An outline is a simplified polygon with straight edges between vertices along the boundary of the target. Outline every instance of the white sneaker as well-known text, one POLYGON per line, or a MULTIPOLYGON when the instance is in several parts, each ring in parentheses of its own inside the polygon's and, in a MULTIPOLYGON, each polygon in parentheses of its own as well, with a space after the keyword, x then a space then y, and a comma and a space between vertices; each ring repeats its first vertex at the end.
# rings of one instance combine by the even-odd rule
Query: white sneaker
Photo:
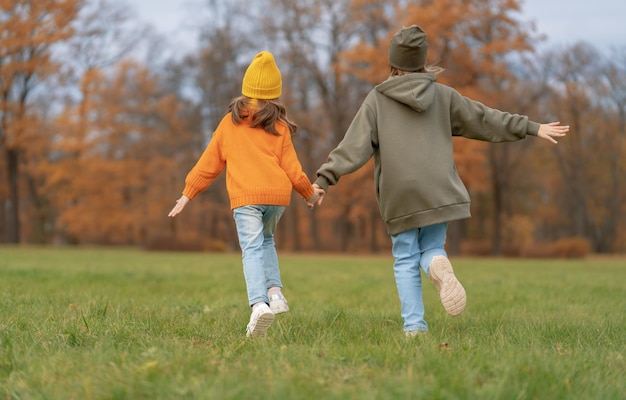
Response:
POLYGON ((267 304, 263 303, 258 306, 254 307, 251 315, 249 324, 247 325, 246 332, 246 337, 260 337, 264 336, 268 328, 272 323, 274 319, 274 315, 273 313, 267 304))
POLYGON ((443 306, 447 313, 454 316, 463 312, 466 305, 466 294, 465 290, 454 274, 452 266, 447 257, 441 256, 435 256, 432 261, 429 270, 429 276, 438 291, 443 306))
POLYGON ((282 293, 270 296, 270 307, 273 313, 276 314, 284 313, 289 311, 289 309, 286 298, 284 297, 282 293))

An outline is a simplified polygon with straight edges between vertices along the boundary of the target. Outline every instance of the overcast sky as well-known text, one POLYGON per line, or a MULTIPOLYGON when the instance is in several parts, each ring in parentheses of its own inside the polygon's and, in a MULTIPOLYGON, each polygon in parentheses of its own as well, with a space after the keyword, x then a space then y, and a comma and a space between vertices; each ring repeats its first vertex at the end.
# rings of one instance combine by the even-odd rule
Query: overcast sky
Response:
MULTIPOLYGON (((626 0, 522 0, 522 13, 520 19, 527 21, 535 21, 538 33, 547 34, 547 39, 543 46, 560 45, 567 45, 583 40, 592 44, 602 51, 608 53, 611 49, 626 47, 626 0)), ((138 17, 145 22, 150 24, 158 31, 169 36, 173 42, 181 42, 187 40, 195 41, 195 34, 192 29, 194 16, 198 16, 198 10, 203 10, 203 5, 206 0, 123 0, 134 8, 138 17)))

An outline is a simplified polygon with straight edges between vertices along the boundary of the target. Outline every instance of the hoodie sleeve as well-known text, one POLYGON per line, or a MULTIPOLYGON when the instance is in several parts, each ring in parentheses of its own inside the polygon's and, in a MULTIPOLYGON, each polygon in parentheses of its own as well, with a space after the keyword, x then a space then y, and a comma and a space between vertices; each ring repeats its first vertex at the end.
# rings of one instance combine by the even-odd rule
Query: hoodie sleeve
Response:
POLYGON ((361 167, 372 157, 374 150, 372 139, 376 133, 376 120, 374 112, 365 101, 355 116, 343 139, 333 151, 329 154, 327 162, 322 165, 318 170, 316 183, 326 191, 329 185, 335 185, 343 175, 349 174, 355 171, 361 167))
POLYGON ((516 141, 524 138, 528 135, 537 135, 539 124, 529 120, 527 116, 513 114, 488 107, 479 102, 463 96, 453 89, 450 107, 450 111, 453 135, 491 142, 501 142, 516 141))

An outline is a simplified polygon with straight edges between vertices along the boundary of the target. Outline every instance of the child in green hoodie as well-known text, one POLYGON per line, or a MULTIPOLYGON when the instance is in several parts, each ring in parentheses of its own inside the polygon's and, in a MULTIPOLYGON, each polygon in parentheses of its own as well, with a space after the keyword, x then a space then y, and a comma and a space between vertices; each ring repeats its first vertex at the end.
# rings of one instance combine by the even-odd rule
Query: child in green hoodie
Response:
MULTIPOLYGON (((444 247, 448 221, 470 217, 470 200, 469 195, 457 172, 453 157, 452 136, 459 136, 491 142, 516 141, 531 135, 556 143, 555 138, 565 136, 570 128, 557 122, 542 124, 530 121, 528 117, 496 110, 461 95, 456 90, 435 81, 442 68, 425 67, 428 45, 425 31, 414 25, 399 30, 393 37, 389 47, 390 77, 376 87, 368 94, 339 145, 330 153, 327 161, 318 170, 315 185, 327 192, 329 185, 336 185, 341 176, 354 172, 374 156, 375 163, 374 181, 380 211, 392 240, 392 251, 394 258, 394 274, 400 301, 405 334, 410 337, 428 330, 424 315, 420 266, 435 285, 445 310, 451 315, 459 315, 466 307, 466 292, 456 277, 444 247)), ((316 204, 321 204, 323 197, 316 204)))

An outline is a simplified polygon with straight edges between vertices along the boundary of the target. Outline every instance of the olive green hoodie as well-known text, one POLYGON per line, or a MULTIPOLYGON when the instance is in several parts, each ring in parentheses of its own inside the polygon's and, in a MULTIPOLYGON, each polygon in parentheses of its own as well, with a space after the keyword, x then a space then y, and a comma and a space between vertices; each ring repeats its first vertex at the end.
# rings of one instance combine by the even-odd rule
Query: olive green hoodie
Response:
POLYGON ((329 185, 336 185, 341 176, 354 172, 362 166, 373 156, 375 160, 374 182, 379 208, 389 233, 393 235, 414 228, 470 217, 470 197, 457 172, 453 157, 452 136, 463 136, 468 138, 492 142, 515 141, 538 133, 539 124, 531 121, 526 117, 496 110, 461 95, 454 89, 436 82, 434 75, 427 73, 414 73, 390 78, 376 87, 368 94, 339 145, 329 154, 328 161, 318 169, 316 183, 327 191, 329 185))

